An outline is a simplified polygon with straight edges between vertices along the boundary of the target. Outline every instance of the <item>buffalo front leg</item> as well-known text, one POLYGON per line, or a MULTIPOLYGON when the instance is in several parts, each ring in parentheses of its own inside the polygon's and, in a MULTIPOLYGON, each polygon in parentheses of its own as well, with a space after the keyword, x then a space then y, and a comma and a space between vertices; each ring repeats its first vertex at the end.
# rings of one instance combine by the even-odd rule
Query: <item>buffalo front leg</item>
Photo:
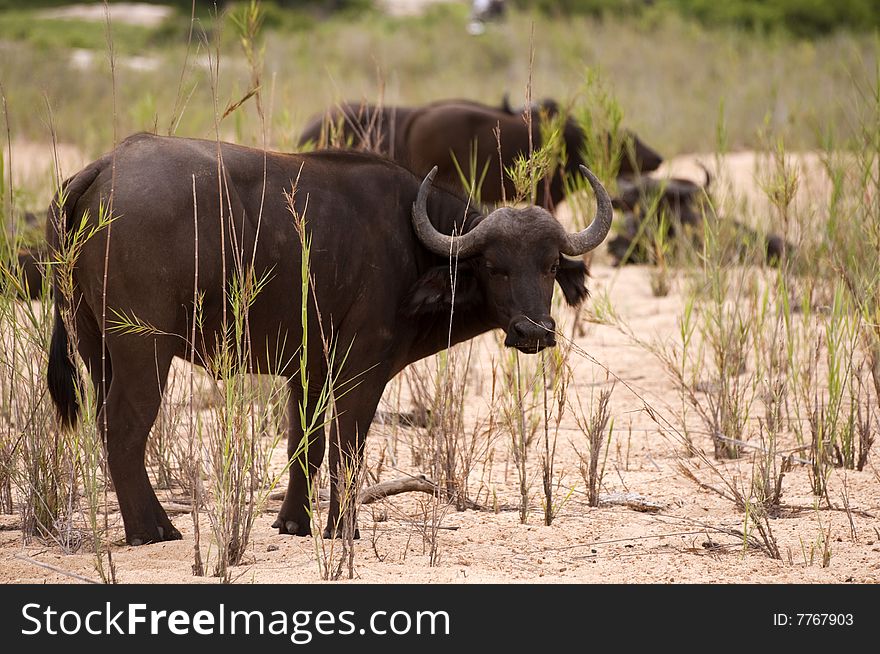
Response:
POLYGON ((125 527, 126 541, 131 545, 181 539, 181 534, 173 526, 157 498, 148 477, 145 465, 145 453, 147 438, 158 413, 167 376, 173 356, 170 346, 164 348, 157 342, 156 349, 151 346, 123 349, 119 347, 109 347, 113 368, 113 376, 107 392, 106 403, 97 417, 99 427, 105 433, 108 465, 125 527))
POLYGON ((344 537, 346 527, 353 530, 354 539, 360 538, 356 522, 364 448, 367 434, 388 378, 379 374, 374 374, 365 379, 357 388, 339 398, 336 402, 336 414, 332 422, 329 453, 330 491, 330 504, 324 538, 344 537))
POLYGON ((305 411, 301 411, 302 390, 298 385, 298 378, 289 382, 290 396, 288 404, 288 416, 289 420, 287 453, 289 464, 289 483, 281 509, 273 525, 280 533, 301 536, 311 536, 311 506, 312 486, 315 475, 323 460, 326 442, 323 422, 324 418, 323 407, 319 406, 318 394, 310 395, 305 407, 305 411))

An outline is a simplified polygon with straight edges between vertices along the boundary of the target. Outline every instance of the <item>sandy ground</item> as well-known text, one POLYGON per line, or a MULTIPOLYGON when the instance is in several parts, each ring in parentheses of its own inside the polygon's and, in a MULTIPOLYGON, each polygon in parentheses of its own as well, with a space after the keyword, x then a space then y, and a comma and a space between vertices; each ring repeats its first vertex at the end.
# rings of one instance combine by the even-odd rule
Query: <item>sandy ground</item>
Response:
POLYGON ((466 0, 379 0, 378 5, 391 15, 399 16, 416 15, 423 13, 427 8, 434 4, 454 2, 472 4, 466 0))
MULTIPOLYGON (((136 2, 121 2, 108 4, 111 22, 122 23, 152 27, 157 27, 175 11, 172 7, 136 2)), ((95 21, 102 22, 106 21, 107 8, 102 4, 81 5, 74 4, 41 12, 41 16, 50 19, 95 21)))
MULTIPOLYGON (((89 162, 87 158, 77 146, 66 143, 48 144, 14 139, 11 145, 11 156, 4 148, 4 156, 11 171, 14 188, 45 189, 47 179, 63 179, 77 172, 89 162)), ((44 211, 51 198, 47 195, 38 199, 47 205, 39 207, 27 207, 30 209, 44 211)))
POLYGON ((720 213, 733 206, 745 221, 755 226, 767 223, 773 209, 768 197, 768 189, 779 183, 782 173, 795 182, 795 191, 791 207, 794 212, 803 212, 826 203, 831 191, 831 184, 819 153, 813 152, 788 153, 783 161, 766 153, 757 153, 753 151, 739 151, 717 156, 713 153, 689 154, 668 158, 652 175, 658 177, 680 177, 704 184, 707 170, 710 176, 709 189, 720 213))
MULTIPOLYGON (((865 472, 833 470, 828 493, 833 508, 819 509, 811 493, 807 466, 797 465, 784 478, 783 510, 769 522, 783 558, 775 561, 759 548, 743 546, 746 517, 731 501, 685 477, 679 467, 684 463, 709 486, 746 485, 751 473, 751 456, 735 461, 714 461, 708 433, 692 413, 682 419, 680 398, 661 363, 617 327, 589 319, 596 313, 596 298, 608 298, 624 323, 643 341, 665 344, 676 338, 683 302, 680 279, 668 297, 653 298, 646 267, 611 268, 601 252, 594 260, 589 285, 594 296, 580 313, 583 330, 570 357, 572 380, 558 438, 553 480, 558 514, 551 527, 543 525, 540 430, 528 453, 529 516, 525 525, 519 521, 519 484, 510 446, 511 437, 492 394, 492 371, 504 355, 494 333, 475 340, 465 402, 464 424, 467 435, 496 419, 490 436, 480 433, 469 479, 470 497, 483 508, 458 511, 421 493, 406 493, 360 509, 360 540, 355 544, 354 577, 355 582, 449 583, 526 582, 555 583, 874 583, 880 581, 880 481, 874 455, 865 472), (588 449, 577 419, 589 414, 600 390, 612 388, 613 433, 608 446, 602 490, 603 496, 637 495, 654 510, 617 504, 588 505, 577 453, 588 449), (711 465, 686 453, 680 434, 685 420, 711 465)), ((112 555, 120 582, 217 583, 216 577, 192 577, 193 526, 179 489, 158 491, 184 540, 138 547, 125 546, 121 522, 110 495, 112 555)), ((339 558, 339 543, 278 535, 270 526, 280 503, 272 499, 255 524, 244 564, 234 569, 237 582, 321 582, 320 556, 339 558)), ((57 545, 33 540, 23 545, 19 515, 0 516, 0 582, 75 582, 70 573, 95 579, 93 555, 85 549, 65 555, 57 545)), ((367 446, 367 469, 382 480, 431 471, 412 457, 424 438, 424 430, 375 422, 367 446)), ((760 158, 752 153, 729 154, 718 177, 746 192, 755 187, 760 158)), ((410 411, 410 386, 400 377, 388 384, 381 411, 410 411)), ((697 158, 711 165, 711 157, 689 157, 667 162, 667 172, 702 180, 697 158)), ((208 517, 201 515, 203 555, 213 562, 208 517)), ((573 311, 561 308, 556 314, 565 333, 572 333, 573 311)), ((805 201, 824 181, 816 169, 811 184, 804 184, 805 201)), ((521 357, 524 379, 536 365, 537 357, 521 357)), ((809 153, 794 160, 806 169, 817 163, 809 153)), ((756 418, 743 438, 755 443, 756 418)), ((274 466, 282 467, 283 445, 274 452, 274 466)), ((174 374, 186 375, 186 365, 178 365, 174 374)), ((790 438, 784 448, 796 447, 790 438)), ((759 538, 750 526, 748 536, 759 538)))

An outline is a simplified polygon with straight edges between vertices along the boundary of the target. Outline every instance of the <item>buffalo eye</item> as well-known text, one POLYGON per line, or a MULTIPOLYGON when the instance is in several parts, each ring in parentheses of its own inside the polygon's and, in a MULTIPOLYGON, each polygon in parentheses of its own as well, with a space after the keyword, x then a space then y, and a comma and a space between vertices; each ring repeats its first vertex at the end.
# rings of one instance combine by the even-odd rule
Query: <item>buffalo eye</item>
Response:
POLYGON ((559 269, 559 263, 557 259, 550 267, 549 272, 549 273, 554 276, 556 275, 559 269))
POLYGON ((508 279, 508 273, 504 270, 497 267, 487 262, 486 266, 489 276, 498 279, 508 279))

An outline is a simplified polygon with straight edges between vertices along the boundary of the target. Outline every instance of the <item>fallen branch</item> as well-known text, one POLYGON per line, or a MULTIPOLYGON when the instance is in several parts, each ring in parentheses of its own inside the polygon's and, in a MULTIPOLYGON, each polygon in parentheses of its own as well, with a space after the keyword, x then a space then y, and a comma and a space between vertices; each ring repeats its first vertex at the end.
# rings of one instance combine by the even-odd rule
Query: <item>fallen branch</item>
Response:
POLYGON ((634 493, 619 493, 601 494, 598 498, 600 506, 623 506, 637 511, 653 513, 659 511, 664 508, 663 505, 653 502, 638 494, 634 493))
POLYGON ((100 584, 100 582, 96 580, 63 569, 50 564, 41 562, 26 556, 17 553, 14 558, 68 577, 70 577, 87 583, 96 584, 100 584))
MULTIPOLYGON (((369 504, 386 497, 414 491, 435 494, 439 490, 436 484, 422 475, 397 478, 375 484, 364 489, 359 496, 359 504, 369 504)), ((286 491, 275 491, 268 496, 270 500, 284 501, 286 491)), ((317 494, 320 501, 329 501, 329 490, 322 488, 317 494)))
MULTIPOLYGON (((451 526, 439 525, 435 525, 430 527, 432 529, 443 530, 456 531, 460 529, 460 526, 451 526)), ((424 527, 426 523, 408 520, 407 520, 402 523, 415 526, 424 527)))
POLYGON ((172 515, 187 514, 192 512, 192 505, 190 504, 178 502, 172 502, 168 503, 164 503, 163 507, 168 515, 172 515))
POLYGON ((439 491, 436 484, 428 479, 423 475, 417 476, 401 477, 376 484, 366 488, 359 494, 359 502, 362 504, 369 504, 386 497, 408 492, 424 492, 432 495, 439 491))
POLYGON ((390 425, 399 425, 403 427, 418 428, 427 428, 431 417, 431 411, 424 409, 407 412, 392 412, 380 410, 376 412, 373 422, 377 424, 390 425))
MULTIPOLYGON (((770 454, 767 450, 761 446, 737 439, 728 437, 717 433, 713 437, 724 442, 730 443, 742 448, 746 448, 755 450, 765 455, 770 454)), ((810 465, 810 461, 804 458, 796 457, 791 454, 787 455, 783 453, 777 452, 776 456, 780 456, 784 459, 788 459, 795 463, 803 465, 810 465)), ((791 452, 801 451, 809 448, 797 448, 791 452)))

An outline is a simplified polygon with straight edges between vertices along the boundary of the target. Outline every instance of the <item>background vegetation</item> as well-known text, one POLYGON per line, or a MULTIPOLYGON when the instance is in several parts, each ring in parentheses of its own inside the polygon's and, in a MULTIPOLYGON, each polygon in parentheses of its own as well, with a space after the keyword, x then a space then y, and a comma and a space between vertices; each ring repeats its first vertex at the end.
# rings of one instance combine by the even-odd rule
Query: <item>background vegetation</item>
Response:
MULTIPOLYGON (((575 15, 562 22, 547 14, 514 12, 479 38, 466 32, 469 10, 466 3, 439 4, 420 17, 395 18, 377 12, 324 14, 267 5, 264 20, 265 50, 264 88, 270 138, 273 147, 291 149, 307 117, 342 99, 383 99, 387 103, 416 103, 457 95, 496 104, 506 92, 521 103, 528 74, 530 41, 534 44, 533 95, 571 101, 583 88, 586 67, 597 68, 624 110, 624 123, 665 155, 709 150, 714 146, 716 118, 723 104, 730 149, 760 146, 760 131, 769 128, 785 137, 788 147, 802 149, 818 147, 829 128, 841 142, 856 133, 844 109, 859 100, 856 88, 870 77, 877 49, 870 33, 835 32, 809 40, 783 32, 763 34, 728 26, 707 28, 672 11, 640 10, 637 15, 575 15)), ((21 138, 45 141, 50 110, 61 142, 77 144, 90 157, 107 148, 112 127, 106 110, 112 105, 105 27, 102 23, 37 19, 34 8, 0 12, 0 75, 8 101, 12 133, 21 138)), ((181 9, 159 27, 150 28, 114 23, 118 133, 157 128, 166 133, 172 123, 179 134, 206 135, 214 132, 207 57, 218 40, 224 69, 218 96, 232 103, 249 90, 250 76, 228 18, 216 21, 200 2, 200 14, 188 57, 189 12, 181 9)), ((238 119, 222 124, 225 135, 256 143, 251 105, 238 119)))
POLYGON ((514 0, 514 4, 523 8, 536 8, 547 14, 556 15, 584 14, 596 16, 612 15, 628 15, 650 20, 665 14, 675 13, 708 26, 731 26, 759 32, 781 31, 801 36, 818 36, 838 30, 848 30, 870 32, 880 26, 880 6, 872 0, 843 0, 828 2, 821 0, 726 0, 722 2, 711 0, 514 0))

